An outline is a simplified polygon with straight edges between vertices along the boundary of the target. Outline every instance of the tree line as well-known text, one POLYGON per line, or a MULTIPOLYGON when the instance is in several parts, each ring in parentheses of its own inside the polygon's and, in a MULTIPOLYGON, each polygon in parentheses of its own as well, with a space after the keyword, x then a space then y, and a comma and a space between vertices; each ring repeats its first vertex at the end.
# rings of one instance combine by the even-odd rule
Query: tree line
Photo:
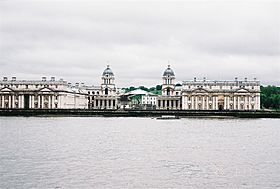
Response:
POLYGON ((280 109, 280 87, 268 85, 269 86, 263 87, 265 86, 261 86, 261 106, 262 108, 271 109, 280 109))

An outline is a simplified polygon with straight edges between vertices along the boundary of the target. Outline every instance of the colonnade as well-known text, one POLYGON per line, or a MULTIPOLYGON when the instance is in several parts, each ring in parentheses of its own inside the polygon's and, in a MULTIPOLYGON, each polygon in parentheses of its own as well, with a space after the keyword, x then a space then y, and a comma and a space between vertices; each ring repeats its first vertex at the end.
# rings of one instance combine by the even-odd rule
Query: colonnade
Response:
POLYGON ((115 98, 96 98, 98 99, 94 99, 92 102, 92 108, 95 109, 116 109, 117 107, 117 99, 115 98))
POLYGON ((179 109, 177 110, 181 109, 180 100, 181 99, 159 99, 158 102, 157 107, 158 105, 158 109, 165 109, 172 110, 172 109, 174 110, 179 109))
POLYGON ((42 94, 38 95, 30 94, 0 94, 0 108, 5 108, 9 109, 16 108, 40 108, 45 109, 58 108, 58 102, 60 97, 53 94, 42 94))
POLYGON ((212 96, 206 95, 186 95, 182 96, 182 102, 183 106, 182 109, 191 110, 220 110, 218 109, 227 110, 256 110, 260 109, 260 99, 259 95, 246 94, 228 95, 223 95, 217 94, 212 96))

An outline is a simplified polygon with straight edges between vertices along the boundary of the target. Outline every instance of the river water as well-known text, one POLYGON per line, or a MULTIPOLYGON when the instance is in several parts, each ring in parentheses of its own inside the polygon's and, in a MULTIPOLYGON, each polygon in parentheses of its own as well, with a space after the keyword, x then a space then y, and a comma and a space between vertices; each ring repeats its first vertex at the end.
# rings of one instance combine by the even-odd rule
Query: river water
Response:
POLYGON ((280 188, 280 119, 228 119, 208 118, 186 118, 178 120, 159 120, 148 118, 112 118, 90 117, 0 117, 0 189, 11 188, 91 188, 280 188))

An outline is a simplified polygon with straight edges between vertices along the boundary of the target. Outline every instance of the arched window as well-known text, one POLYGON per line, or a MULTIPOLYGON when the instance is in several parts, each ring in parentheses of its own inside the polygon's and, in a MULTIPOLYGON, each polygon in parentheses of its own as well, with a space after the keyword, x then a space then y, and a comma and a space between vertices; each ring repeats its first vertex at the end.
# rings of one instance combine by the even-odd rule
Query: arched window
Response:
POLYGON ((168 87, 167 92, 168 97, 170 94, 170 89, 168 87))
POLYGON ((105 95, 108 95, 108 88, 106 88, 105 91, 105 95))

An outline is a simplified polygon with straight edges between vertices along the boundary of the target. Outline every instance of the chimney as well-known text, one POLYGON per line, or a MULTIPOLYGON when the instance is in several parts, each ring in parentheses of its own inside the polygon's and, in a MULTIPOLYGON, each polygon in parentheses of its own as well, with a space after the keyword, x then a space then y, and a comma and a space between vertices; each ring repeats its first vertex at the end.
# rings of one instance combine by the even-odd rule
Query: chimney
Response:
POLYGON ((3 81, 7 81, 9 79, 7 77, 3 77, 3 81))
POLYGON ((46 77, 42 77, 42 81, 46 81, 46 77))
POLYGON ((12 81, 16 81, 16 77, 12 77, 12 81))
POLYGON ((55 81, 55 77, 51 77, 51 81, 55 81))

